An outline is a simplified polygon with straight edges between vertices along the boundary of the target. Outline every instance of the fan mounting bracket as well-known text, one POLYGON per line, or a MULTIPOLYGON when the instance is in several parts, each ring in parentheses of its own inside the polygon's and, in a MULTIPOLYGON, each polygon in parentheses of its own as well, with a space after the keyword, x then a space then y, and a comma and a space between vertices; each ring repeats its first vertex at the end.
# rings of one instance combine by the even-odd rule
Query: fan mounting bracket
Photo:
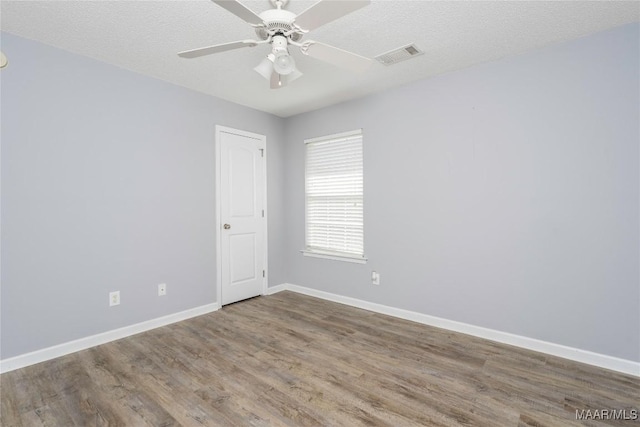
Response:
POLYGON ((289 0, 270 0, 270 2, 273 6, 274 8, 281 9, 285 7, 288 4, 289 0))

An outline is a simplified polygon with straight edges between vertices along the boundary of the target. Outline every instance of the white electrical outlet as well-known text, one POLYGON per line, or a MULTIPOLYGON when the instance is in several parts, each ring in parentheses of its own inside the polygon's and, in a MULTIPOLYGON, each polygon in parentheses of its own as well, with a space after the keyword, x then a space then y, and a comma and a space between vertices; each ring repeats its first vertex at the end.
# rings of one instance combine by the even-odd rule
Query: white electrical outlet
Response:
POLYGON ((163 284, 158 284, 158 296, 162 296, 166 295, 167 289, 166 290, 167 286, 165 283, 161 283, 163 284))
POLYGON ((120 293, 119 291, 109 292, 109 305, 112 306, 119 305, 120 303, 120 293))
POLYGON ((374 271, 373 271, 371 276, 372 284, 377 285, 381 284, 380 283, 380 274, 374 271))

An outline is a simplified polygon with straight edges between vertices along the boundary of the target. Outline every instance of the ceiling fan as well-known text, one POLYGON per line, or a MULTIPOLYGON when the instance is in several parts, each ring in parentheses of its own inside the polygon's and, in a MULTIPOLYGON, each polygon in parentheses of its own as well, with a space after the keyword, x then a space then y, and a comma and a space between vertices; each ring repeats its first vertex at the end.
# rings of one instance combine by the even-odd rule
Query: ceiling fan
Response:
POLYGON ((314 41, 300 41, 308 32, 369 4, 371 0, 321 0, 308 8, 298 15, 284 9, 289 0, 269 0, 275 8, 264 11, 258 15, 237 0, 212 0, 213 2, 247 22, 254 28, 259 40, 245 40, 216 45, 180 52, 179 56, 185 58, 193 58, 245 47, 254 47, 261 44, 271 44, 271 51, 254 70, 270 81, 270 89, 279 89, 303 75, 296 67, 294 59, 289 52, 289 46, 298 47, 303 54, 356 72, 362 72, 370 66, 371 60, 365 57, 325 44, 314 41))

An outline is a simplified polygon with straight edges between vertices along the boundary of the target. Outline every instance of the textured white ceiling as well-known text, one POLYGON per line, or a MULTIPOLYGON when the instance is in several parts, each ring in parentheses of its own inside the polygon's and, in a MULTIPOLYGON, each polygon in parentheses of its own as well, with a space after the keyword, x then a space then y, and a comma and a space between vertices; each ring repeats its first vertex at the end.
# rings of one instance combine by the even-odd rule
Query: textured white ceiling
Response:
MULTIPOLYGON (((304 76, 282 89, 270 91, 268 82, 252 70, 269 51, 266 45, 226 52, 195 59, 178 58, 178 51, 255 37, 252 28, 240 19, 208 0, 154 1, 2 1, 0 5, 2 30, 241 104, 284 117, 315 109, 420 79, 589 34, 640 20, 640 3, 611 1, 373 1, 371 5, 315 30, 304 37, 333 45, 371 58, 386 51, 411 43, 426 51, 424 55, 387 67, 376 62, 366 73, 357 75, 305 56, 293 49, 297 64, 304 76)), ((271 7, 268 0, 245 0, 244 4, 258 13, 271 7)), ((315 2, 305 0, 291 0, 287 9, 298 14, 315 2)))

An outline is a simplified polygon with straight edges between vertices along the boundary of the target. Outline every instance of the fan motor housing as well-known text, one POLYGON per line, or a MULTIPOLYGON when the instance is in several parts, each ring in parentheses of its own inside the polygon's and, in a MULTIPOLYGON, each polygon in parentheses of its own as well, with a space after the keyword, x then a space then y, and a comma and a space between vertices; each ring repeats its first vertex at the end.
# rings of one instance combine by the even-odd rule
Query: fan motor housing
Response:
POLYGON ((294 27, 292 24, 296 17, 294 13, 281 9, 271 9, 263 12, 259 15, 265 25, 264 27, 260 26, 255 28, 255 32, 260 39, 265 40, 269 37, 279 33, 283 34, 292 32, 289 37, 294 41, 298 40, 302 37, 302 33, 295 31, 294 27))

